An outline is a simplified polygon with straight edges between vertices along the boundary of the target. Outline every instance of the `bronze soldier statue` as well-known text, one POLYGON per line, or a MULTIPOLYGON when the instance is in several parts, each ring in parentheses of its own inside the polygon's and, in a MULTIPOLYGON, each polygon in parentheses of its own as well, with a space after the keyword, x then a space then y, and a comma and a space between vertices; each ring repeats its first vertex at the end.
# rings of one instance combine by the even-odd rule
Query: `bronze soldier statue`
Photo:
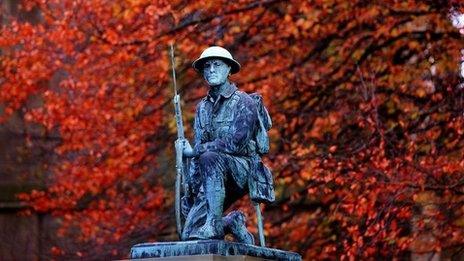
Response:
POLYGON ((181 114, 180 99, 176 86, 174 49, 171 44, 171 57, 174 94, 174 103, 178 138, 175 143, 176 149, 176 189, 175 212, 177 231, 182 241, 168 242, 142 243, 132 246, 130 255, 132 259, 139 258, 181 256, 199 256, 199 258, 211 258, 210 254, 223 256, 238 255, 262 258, 269 260, 301 260, 301 256, 296 253, 265 247, 261 215, 259 204, 275 201, 272 174, 262 162, 261 157, 269 151, 269 140, 267 133, 271 126, 271 120, 259 94, 248 94, 241 91, 229 80, 228 75, 240 72, 240 65, 225 48, 215 46, 205 49, 199 58, 193 62, 193 68, 203 76, 209 88, 207 95, 197 104, 194 126, 194 144, 193 148, 185 138, 181 114), (253 246, 255 237, 246 229, 244 213, 238 211, 231 211, 224 217, 224 212, 236 201, 248 193, 255 206, 257 213, 260 246, 253 246), (236 242, 223 240, 226 234, 231 234, 236 242))
POLYGON ((210 88, 207 94, 197 105, 194 123, 194 144, 193 148, 185 138, 179 138, 176 142, 176 148, 183 152, 184 158, 190 158, 190 165, 185 177, 190 193, 184 195, 182 199, 182 213, 185 223, 181 235, 182 240, 199 239, 223 239, 225 234, 229 233, 233 235, 236 241, 244 243, 253 244, 255 240, 246 227, 244 214, 239 211, 233 211, 223 218, 223 212, 228 209, 230 205, 248 193, 252 201, 257 203, 274 201, 274 192, 272 175, 268 168, 262 164, 261 156, 267 152, 269 147, 267 131, 271 126, 271 120, 259 94, 248 94, 239 90, 236 85, 229 81, 229 75, 234 74, 240 71, 241 66, 226 49, 218 46, 213 46, 204 50, 200 57, 193 62, 192 66, 202 76, 210 88))

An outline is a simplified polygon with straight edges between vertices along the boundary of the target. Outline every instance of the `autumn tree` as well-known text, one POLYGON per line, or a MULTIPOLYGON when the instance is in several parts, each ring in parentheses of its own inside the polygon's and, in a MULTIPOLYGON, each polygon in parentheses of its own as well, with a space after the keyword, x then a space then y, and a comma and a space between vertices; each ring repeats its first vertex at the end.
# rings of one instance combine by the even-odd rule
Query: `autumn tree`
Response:
MULTIPOLYGON (((221 45, 230 50, 243 66, 243 70, 232 78, 241 89, 262 94, 275 122, 270 134, 272 145, 266 163, 272 167, 276 184, 277 202, 265 208, 265 226, 270 246, 300 252, 305 259, 324 258, 408 257, 413 252, 421 253, 446 251, 447 255, 462 255, 464 236, 463 94, 459 84, 460 48, 463 44, 462 35, 451 25, 450 12, 460 11, 459 1, 340 1, 278 1, 171 1, 36 0, 26 1, 20 6, 26 10, 40 9, 41 20, 34 24, 9 17, 7 25, 1 27, 0 100, 3 107, 2 120, 19 110, 28 122, 43 125, 44 135, 58 137, 60 142, 53 150, 57 157, 48 167, 45 190, 35 190, 21 196, 35 211, 52 213, 63 221, 57 234, 94 247, 77 252, 57 247, 52 249, 55 254, 78 257, 95 254, 95 250, 124 257, 132 243, 161 237, 173 239, 172 181, 173 177, 172 144, 175 138, 167 49, 168 43, 175 43, 186 125, 191 126, 194 105, 206 92, 202 80, 190 67, 191 62, 208 45, 221 45)), ((247 207, 248 216, 252 219, 254 211, 247 207)), ((239 205, 250 206, 245 198, 239 205)))

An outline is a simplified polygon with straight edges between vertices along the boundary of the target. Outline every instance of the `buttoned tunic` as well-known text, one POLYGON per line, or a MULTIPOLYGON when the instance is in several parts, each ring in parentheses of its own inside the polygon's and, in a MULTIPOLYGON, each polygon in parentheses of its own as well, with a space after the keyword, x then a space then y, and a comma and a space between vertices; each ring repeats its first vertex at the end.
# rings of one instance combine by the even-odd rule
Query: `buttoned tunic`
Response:
MULTIPOLYGON (((228 165, 229 173, 240 188, 244 188, 247 181, 247 176, 250 171, 252 157, 256 154, 256 143, 254 140, 254 136, 257 126, 259 126, 258 120, 257 109, 255 102, 248 94, 238 90, 234 84, 228 83, 218 95, 216 100, 209 94, 201 100, 197 107, 194 125, 194 151, 198 156, 208 151, 215 152, 224 157, 228 165)), ((200 185, 201 177, 196 159, 194 159, 191 165, 190 176, 193 184, 198 189, 200 185)))

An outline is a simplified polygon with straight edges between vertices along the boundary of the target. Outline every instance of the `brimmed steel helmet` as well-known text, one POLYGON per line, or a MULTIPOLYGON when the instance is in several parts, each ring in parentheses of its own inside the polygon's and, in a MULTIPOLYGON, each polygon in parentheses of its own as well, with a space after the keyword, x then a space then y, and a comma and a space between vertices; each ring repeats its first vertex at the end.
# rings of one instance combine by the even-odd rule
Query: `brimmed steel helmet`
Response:
POLYGON ((232 74, 236 73, 240 70, 241 66, 237 61, 233 59, 231 53, 224 48, 219 46, 211 46, 203 51, 198 59, 195 60, 192 64, 192 66, 197 72, 202 73, 202 71, 204 64, 208 59, 217 58, 221 59, 222 60, 231 66, 231 70, 230 73, 232 74))

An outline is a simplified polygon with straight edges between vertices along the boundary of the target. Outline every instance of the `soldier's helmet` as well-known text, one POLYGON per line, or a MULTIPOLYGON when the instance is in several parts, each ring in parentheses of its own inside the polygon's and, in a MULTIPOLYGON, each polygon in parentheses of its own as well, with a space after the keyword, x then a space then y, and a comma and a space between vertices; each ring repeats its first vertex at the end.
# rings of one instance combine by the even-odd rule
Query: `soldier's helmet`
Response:
POLYGON ((241 66, 232 56, 230 52, 224 48, 219 46, 211 46, 203 51, 198 59, 195 60, 192 64, 192 66, 197 72, 202 73, 203 67, 205 62, 209 59, 217 58, 222 60, 231 66, 231 70, 230 73, 232 74, 236 73, 240 70, 241 66))

